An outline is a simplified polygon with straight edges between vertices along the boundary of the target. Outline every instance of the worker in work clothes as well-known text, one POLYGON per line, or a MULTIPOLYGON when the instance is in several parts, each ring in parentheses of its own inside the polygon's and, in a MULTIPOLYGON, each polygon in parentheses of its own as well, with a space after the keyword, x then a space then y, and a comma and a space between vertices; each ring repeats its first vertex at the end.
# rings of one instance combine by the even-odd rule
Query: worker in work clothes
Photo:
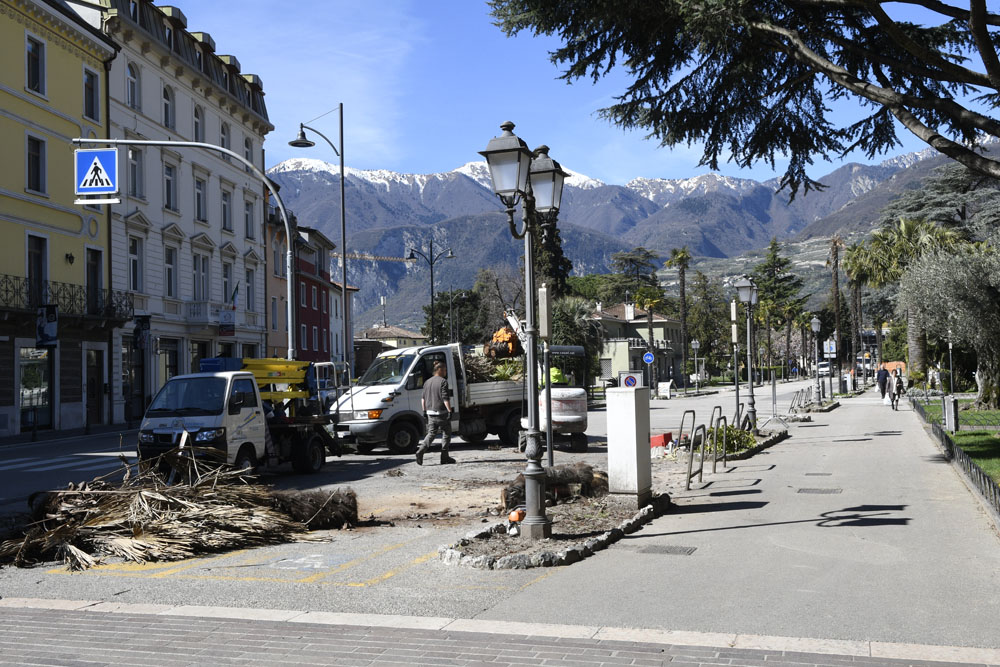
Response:
POLYGON ((451 419, 452 409, 450 399, 450 393, 446 379, 447 371, 446 365, 442 362, 436 360, 433 367, 433 374, 424 384, 422 394, 422 408, 426 417, 427 433, 423 443, 416 453, 415 457, 418 465, 422 465, 424 456, 437 434, 441 433, 441 464, 453 464, 457 462, 447 454, 451 436, 451 419))

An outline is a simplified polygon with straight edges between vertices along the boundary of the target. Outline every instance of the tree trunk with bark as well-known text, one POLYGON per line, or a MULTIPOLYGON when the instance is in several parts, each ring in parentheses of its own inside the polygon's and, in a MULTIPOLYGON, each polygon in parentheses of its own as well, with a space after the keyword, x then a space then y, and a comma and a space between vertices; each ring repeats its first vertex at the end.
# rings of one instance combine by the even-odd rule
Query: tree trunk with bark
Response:
POLYGON ((984 355, 979 355, 977 362, 976 380, 978 389, 977 396, 973 404, 974 409, 981 410, 1000 410, 1000 360, 990 358, 984 355))
POLYGON ((907 373, 911 376, 917 372, 926 378, 926 333, 918 315, 911 311, 907 311, 907 329, 908 363, 907 373))

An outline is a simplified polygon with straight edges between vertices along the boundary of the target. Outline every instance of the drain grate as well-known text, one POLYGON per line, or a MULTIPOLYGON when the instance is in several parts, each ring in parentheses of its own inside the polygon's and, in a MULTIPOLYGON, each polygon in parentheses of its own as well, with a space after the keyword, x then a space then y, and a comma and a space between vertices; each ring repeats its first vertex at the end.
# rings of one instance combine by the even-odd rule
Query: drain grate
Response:
POLYGON ((639 553, 649 553, 667 555, 680 555, 687 556, 692 554, 696 551, 697 547, 670 546, 655 546, 651 545, 639 549, 639 553))
POLYGON ((816 494, 837 494, 842 493, 842 489, 838 488, 800 488, 796 491, 799 493, 816 494))
POLYGON ((831 476, 832 474, 833 473, 825 472, 814 472, 812 473, 805 473, 805 476, 831 476))

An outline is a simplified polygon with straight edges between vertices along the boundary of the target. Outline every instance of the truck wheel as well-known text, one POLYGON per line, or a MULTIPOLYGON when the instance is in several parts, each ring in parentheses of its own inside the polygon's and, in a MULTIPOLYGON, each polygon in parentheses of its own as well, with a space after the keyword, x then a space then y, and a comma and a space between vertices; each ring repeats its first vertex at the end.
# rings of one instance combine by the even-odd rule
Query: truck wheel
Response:
POLYGON ((324 466, 326 455, 326 451, 322 439, 318 436, 312 436, 302 447, 298 448, 292 460, 293 469, 298 473, 309 474, 318 472, 324 466))
POLYGON ((520 421, 520 413, 516 411, 509 415, 504 425, 498 432, 499 438, 504 445, 511 447, 515 446, 518 441, 518 436, 521 430, 520 421))
POLYGON ((257 465, 255 453, 253 446, 249 444, 245 444, 240 448, 233 465, 236 470, 244 470, 248 469, 251 473, 256 472, 257 465))
POLYGON ((390 451, 396 454, 409 454, 415 452, 417 448, 419 440, 419 433, 416 427, 412 423, 406 422, 398 422, 390 428, 386 444, 390 451))
POLYGON ((481 432, 477 433, 467 434, 461 436, 463 440, 468 443, 477 443, 481 442, 485 440, 487 436, 487 432, 481 432))
POLYGON ((570 451, 576 453, 586 452, 588 448, 588 441, 587 436, 583 433, 572 433, 570 439, 570 451))

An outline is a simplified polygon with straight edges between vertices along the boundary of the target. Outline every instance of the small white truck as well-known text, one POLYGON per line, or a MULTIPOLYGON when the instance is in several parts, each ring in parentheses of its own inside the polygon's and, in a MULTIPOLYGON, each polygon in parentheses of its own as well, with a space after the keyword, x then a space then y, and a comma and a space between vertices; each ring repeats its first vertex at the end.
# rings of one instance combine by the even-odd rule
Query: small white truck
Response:
POLYGON ((327 452, 339 455, 340 445, 327 429, 333 417, 323 410, 317 398, 315 371, 310 363, 280 359, 205 359, 202 363, 219 361, 218 368, 240 370, 219 370, 176 376, 167 381, 151 402, 143 418, 138 435, 139 459, 150 459, 180 445, 185 431, 187 445, 217 451, 218 457, 239 468, 256 468, 261 465, 274 466, 290 461, 296 472, 307 473, 318 472, 324 464, 327 452))
POLYGON ((440 361, 446 364, 453 411, 452 432, 469 442, 480 442, 493 433, 507 446, 517 446, 524 390, 520 381, 467 382, 462 353, 458 343, 440 346, 420 346, 384 352, 378 356, 353 388, 342 396, 330 410, 335 416, 338 438, 355 441, 359 451, 368 451, 382 443, 395 453, 410 453, 415 451, 426 428, 421 403, 423 383, 432 376, 434 362, 440 361))

